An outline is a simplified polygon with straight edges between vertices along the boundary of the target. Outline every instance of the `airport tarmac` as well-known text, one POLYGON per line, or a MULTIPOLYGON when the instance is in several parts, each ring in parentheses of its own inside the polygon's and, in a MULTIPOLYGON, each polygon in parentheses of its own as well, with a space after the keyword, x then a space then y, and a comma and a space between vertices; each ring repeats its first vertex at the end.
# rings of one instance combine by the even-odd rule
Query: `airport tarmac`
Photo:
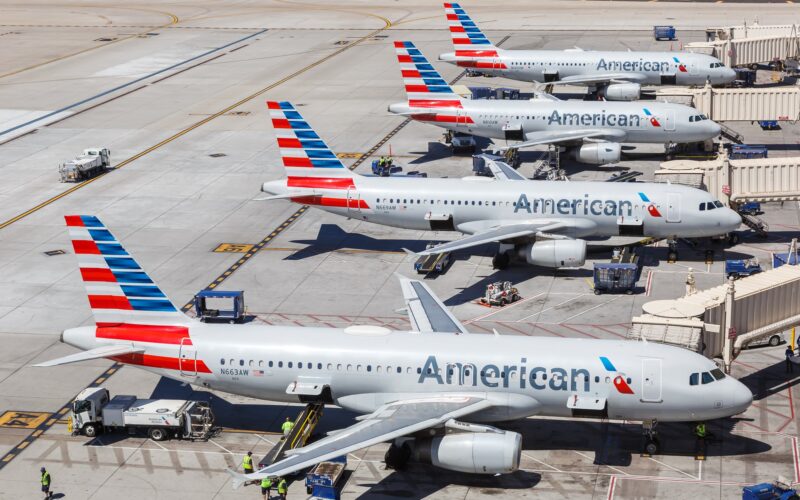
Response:
MULTIPOLYGON (((55 491, 67 498, 256 498, 256 487, 232 490, 225 469, 239 465, 243 452, 266 453, 282 420, 300 408, 191 389, 134 368, 98 361, 51 368, 33 368, 29 365, 75 351, 57 341, 62 329, 93 323, 63 222, 63 214, 98 214, 179 306, 207 286, 244 291, 248 310, 259 323, 305 325, 383 324, 396 329, 408 328, 395 272, 413 276, 412 261, 402 250, 457 237, 455 233, 433 234, 375 226, 278 201, 256 202, 261 182, 283 176, 265 99, 291 100, 333 149, 365 173, 373 156, 393 152, 401 163, 434 176, 465 176, 471 172, 471 158, 450 156, 437 128, 387 114, 387 106, 404 98, 391 40, 413 40, 432 60, 451 47, 439 2, 307 4, 275 0, 256 4, 132 2, 124 5, 51 3, 0 4, 0 139, 0 494, 0 498, 35 498, 40 465, 51 471, 55 491), (115 394, 211 399, 224 432, 207 443, 157 442, 129 436, 73 437, 66 434, 63 406, 90 383, 106 386, 115 394), (92 146, 111 148, 114 171, 85 184, 59 184, 57 164, 92 146)), ((728 498, 738 495, 741 485, 774 480, 779 475, 800 483, 800 463, 793 388, 799 380, 783 372, 783 346, 745 351, 734 364, 734 372, 755 392, 755 403, 745 414, 710 426, 717 436, 706 461, 696 461, 689 425, 662 425, 663 455, 640 457, 640 425, 617 422, 533 418, 501 426, 524 433, 522 470, 505 477, 473 477, 417 465, 401 473, 384 470, 382 444, 350 455, 342 498, 566 498, 728 498)), ((772 233, 766 241, 743 231, 743 241, 734 248, 716 247, 715 264, 707 265, 701 252, 681 247, 681 261, 668 265, 664 243, 643 248, 645 267, 636 295, 593 295, 591 261, 608 259, 608 253, 593 254, 582 269, 557 271, 519 266, 493 272, 490 247, 458 253, 451 270, 426 282, 471 330, 482 333, 589 338, 621 338, 645 301, 680 296, 690 266, 701 289, 722 283, 724 257, 768 257, 800 232, 798 204, 765 205, 772 233), (508 279, 517 285, 524 300, 501 310, 474 304, 487 283, 508 279)), ((543 1, 534 3, 515 0, 498 5, 484 1, 465 4, 491 37, 509 48, 599 48, 665 50, 672 44, 652 41, 652 24, 676 24, 681 43, 704 39, 704 26, 734 24, 757 16, 762 24, 785 23, 797 6, 778 4, 543 1)), ((799 156, 800 126, 787 123, 780 131, 766 132, 749 123, 728 123, 751 143, 779 144, 769 155, 799 156)), ((319 430, 333 430, 352 422, 353 414, 328 408, 319 430)), ((623 165, 651 177, 661 157, 644 153, 623 165)), ((605 179, 614 169, 568 165, 575 179, 605 179)), ((458 83, 521 87, 503 79, 463 79, 458 83)), ((448 81, 460 77, 457 67, 435 64, 448 81)), ((296 481, 289 492, 295 499, 306 490, 296 481)))

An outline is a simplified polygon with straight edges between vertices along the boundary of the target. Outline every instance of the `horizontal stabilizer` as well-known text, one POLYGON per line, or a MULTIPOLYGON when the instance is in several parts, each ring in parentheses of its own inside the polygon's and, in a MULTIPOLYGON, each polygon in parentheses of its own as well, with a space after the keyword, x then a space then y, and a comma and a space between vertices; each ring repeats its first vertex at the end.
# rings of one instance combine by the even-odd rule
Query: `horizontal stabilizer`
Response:
POLYGON ((284 199, 295 198, 299 197, 312 196, 317 194, 313 191, 308 191, 306 192, 293 192, 274 195, 270 195, 254 198, 253 201, 268 201, 284 199))
POLYGON ((134 347, 127 345, 118 345, 116 346, 105 346, 74 354, 37 364, 32 365, 36 367, 47 367, 68 364, 83 361, 127 354, 140 353, 144 352, 145 348, 134 347))

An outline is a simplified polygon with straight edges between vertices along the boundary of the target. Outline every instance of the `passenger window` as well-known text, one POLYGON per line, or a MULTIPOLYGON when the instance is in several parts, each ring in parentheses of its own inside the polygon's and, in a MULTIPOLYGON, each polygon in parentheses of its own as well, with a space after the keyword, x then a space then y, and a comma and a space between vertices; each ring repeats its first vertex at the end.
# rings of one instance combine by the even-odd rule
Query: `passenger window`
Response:
POLYGON ((254 363, 254 361, 253 360, 249 360, 249 367, 251 367, 251 368, 255 366, 254 363))
POLYGON ((401 374, 402 372, 402 367, 400 367, 398 366, 396 370, 398 374, 401 374))
POLYGON ((272 368, 273 366, 273 361, 269 361, 268 363, 268 367, 272 368))
POLYGON ((367 365, 367 372, 371 372, 372 371, 372 367, 371 365, 367 365))
POLYGON ((263 367, 264 365, 263 366, 264 361, 263 360, 259 360, 258 365, 259 367, 263 367))
POLYGON ((332 371, 333 365, 330 363, 327 364, 327 369, 328 371, 332 371))
POLYGON ((699 381, 699 374, 697 373, 692 373, 690 376, 690 384, 691 386, 695 386, 698 385, 699 381))
POLYGON ((244 360, 242 359, 239 360, 239 365, 242 366, 244 366, 244 360))
POLYGON ((702 375, 702 384, 706 384, 710 383, 714 381, 714 379, 709 372, 703 372, 702 375))
POLYGON ((721 380, 721 379, 725 378, 725 375, 719 368, 715 369, 710 372, 713 377, 717 380, 721 380))
POLYGON ((292 362, 288 362, 287 366, 288 368, 292 368, 293 367, 293 363, 292 362))
POLYGON ((222 365, 225 365, 225 361, 223 357, 220 361, 221 366, 222 365))
POLYGON ((281 361, 278 362, 278 367, 281 368, 283 367, 283 362, 281 361))
POLYGON ((322 368, 322 363, 318 363, 317 365, 317 369, 321 370, 322 368))

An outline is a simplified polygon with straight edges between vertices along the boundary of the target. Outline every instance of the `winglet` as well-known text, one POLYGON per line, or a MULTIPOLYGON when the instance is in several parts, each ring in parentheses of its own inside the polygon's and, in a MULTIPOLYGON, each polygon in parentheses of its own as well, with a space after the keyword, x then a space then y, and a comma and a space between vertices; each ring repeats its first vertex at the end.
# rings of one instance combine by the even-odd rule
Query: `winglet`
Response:
MULTIPOLYGON (((419 254, 406 248, 401 248, 406 254, 415 257, 417 257, 419 254)), ((394 274, 400 278, 405 278, 405 276, 403 276, 397 273, 394 274)))
POLYGON ((226 472, 231 476, 232 480, 232 486, 234 490, 238 489, 246 483, 250 479, 244 474, 239 473, 231 469, 226 469, 226 472))

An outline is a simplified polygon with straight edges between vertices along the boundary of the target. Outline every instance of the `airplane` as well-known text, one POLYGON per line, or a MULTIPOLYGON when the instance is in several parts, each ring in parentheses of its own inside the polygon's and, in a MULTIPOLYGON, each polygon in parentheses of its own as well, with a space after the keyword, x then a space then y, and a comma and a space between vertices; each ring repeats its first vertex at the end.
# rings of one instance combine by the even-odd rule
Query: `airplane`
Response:
POLYGON ((411 41, 396 41, 394 44, 408 98, 406 102, 391 104, 388 108, 389 112, 450 130, 487 138, 522 142, 509 147, 520 148, 548 144, 559 144, 567 147, 569 155, 578 162, 597 165, 620 161, 622 148, 620 143, 685 143, 700 142, 719 136, 721 127, 692 107, 666 102, 564 101, 549 94, 538 92, 536 99, 526 101, 506 100, 462 99, 447 83, 411 41))
POLYGON ((585 261, 586 241, 581 238, 601 236, 697 237, 729 234, 741 224, 741 217, 705 191, 682 185, 662 183, 621 183, 530 181, 503 163, 506 173, 494 179, 484 177, 450 178, 394 178, 363 176, 348 170, 290 102, 268 101, 268 105, 287 178, 263 183, 262 191, 269 194, 263 200, 286 199, 347 217, 399 228, 436 231, 458 231, 469 236, 422 251, 417 255, 427 255, 473 247, 499 241, 500 249, 493 259, 495 268, 505 268, 514 257, 535 265, 549 267, 581 267, 585 261))
POLYGON ((340 328, 202 323, 183 314, 131 256, 98 217, 89 215, 65 217, 96 325, 66 329, 60 340, 82 352, 34 365, 44 367, 105 358, 132 365, 167 378, 233 394, 286 403, 325 403, 363 414, 355 424, 288 453, 284 459, 247 476, 230 470, 234 486, 265 477, 283 476, 328 459, 382 442, 394 441, 386 455, 391 466, 399 466, 412 455, 447 470, 484 474, 511 473, 519 468, 522 436, 486 424, 533 416, 592 417, 646 422, 650 446, 659 447, 652 427, 658 422, 702 421, 731 416, 747 410, 753 397, 745 385, 720 371, 713 361, 689 350, 651 342, 471 334, 423 282, 400 278, 411 330, 395 332, 380 326, 358 325, 340 328))
POLYGON ((725 85, 737 79, 735 71, 727 67, 717 58, 707 55, 687 52, 599 51, 586 51, 581 49, 563 50, 506 50, 496 47, 482 32, 458 3, 444 3, 445 10, 455 52, 440 54, 439 60, 491 76, 500 76, 514 80, 561 85, 587 85, 594 88, 601 99, 630 101, 640 99, 642 84, 663 85, 704 85, 707 81, 713 85, 725 85))

